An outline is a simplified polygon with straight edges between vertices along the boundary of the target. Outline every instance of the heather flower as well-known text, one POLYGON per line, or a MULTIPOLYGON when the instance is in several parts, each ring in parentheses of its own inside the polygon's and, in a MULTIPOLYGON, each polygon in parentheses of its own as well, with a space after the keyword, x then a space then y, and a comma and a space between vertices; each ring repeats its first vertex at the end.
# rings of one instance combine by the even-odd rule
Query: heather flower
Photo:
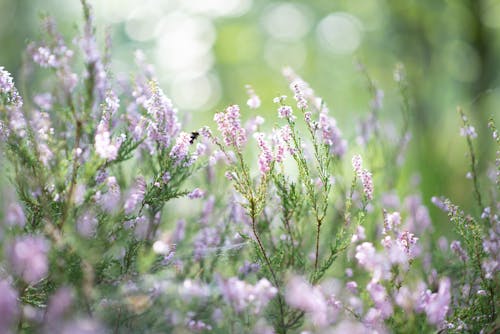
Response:
POLYGON ((362 170, 362 159, 360 155, 354 155, 352 159, 352 165, 355 172, 358 177, 360 177, 362 170))
POLYGON ((384 216, 384 225, 383 234, 387 234, 401 224, 401 217, 398 211, 393 213, 386 213, 384 216))
POLYGON ((186 325, 187 329, 191 331, 192 332, 201 332, 210 331, 212 330, 212 326, 208 324, 207 324, 201 320, 196 320, 190 319, 192 320, 188 320, 186 325))
MULTIPOLYGON (((381 280, 387 279, 391 277, 391 262, 389 258, 383 254, 377 253, 372 243, 368 242, 364 242, 357 246, 355 256, 360 266, 371 273, 373 282, 377 282, 381 280)), ((402 255, 401 251, 397 254, 402 255)))
POLYGON ((477 137, 477 134, 474 127, 470 125, 466 125, 460 129, 460 135, 464 137, 469 137, 473 139, 477 137))
POLYGON ((364 169, 361 174, 361 179, 363 186, 364 193, 367 199, 372 200, 373 198, 373 185, 372 176, 370 172, 368 170, 364 169))
MULTIPOLYGON (((304 98, 310 101, 314 101, 316 105, 318 100, 315 96, 314 92, 310 85, 299 76, 295 73, 293 69, 289 67, 285 67, 282 71, 283 76, 289 81, 290 85, 290 89, 296 94, 295 88, 296 84, 298 86, 300 95, 304 98)), ((314 106, 318 107, 317 105, 314 106)))
POLYGON ((10 73, 9 72, 5 70, 3 66, 0 66, 0 94, 6 94, 13 91, 15 89, 14 85, 13 80, 10 73))
POLYGON ((308 104, 304 96, 301 86, 301 81, 296 81, 291 84, 292 87, 294 92, 294 97, 297 102, 297 107, 301 110, 305 110, 308 108, 308 104))
POLYGON ((248 105, 250 109, 255 109, 259 108, 261 104, 261 100, 260 99, 256 94, 254 90, 251 85, 246 85, 245 87, 247 91, 249 98, 247 101, 247 105, 248 105))
POLYGON ((342 134, 337 125, 337 121, 333 118, 328 116, 326 112, 325 113, 326 107, 320 113, 319 117, 318 128, 321 132, 321 136, 324 143, 330 147, 330 154, 340 158, 344 155, 347 150, 347 141, 342 138, 342 134))
POLYGON ((206 193, 202 190, 198 188, 195 188, 192 192, 188 194, 188 198, 191 199, 195 199, 202 198, 205 194, 206 193))
POLYGON ((260 269, 260 265, 257 263, 250 262, 246 260, 245 260, 244 264, 239 268, 238 272, 243 275, 245 276, 250 274, 258 272, 260 269))
POLYGON ((241 313, 243 311, 248 309, 254 314, 259 314, 276 295, 278 291, 267 279, 263 278, 258 281, 254 286, 244 281, 242 281, 234 277, 224 280, 219 280, 219 287, 224 300, 234 308, 237 313, 241 313))
POLYGON ((453 240, 450 245, 450 249, 464 262, 467 262, 469 258, 466 252, 461 246, 461 245, 460 241, 454 240, 453 240))
POLYGON ((273 158, 273 154, 268 144, 264 139, 264 134, 262 133, 257 133, 256 132, 255 137, 258 143, 258 145, 261 151, 259 155, 259 169, 262 175, 266 174, 267 173, 271 170, 271 165, 274 159, 273 158))
POLYGON ((326 300, 319 287, 312 286, 302 278, 298 277, 294 277, 287 283, 285 299, 287 303, 291 306, 305 312, 310 316, 312 321, 316 326, 323 327, 328 325, 328 305, 326 300))
POLYGON ((495 224, 489 231, 488 235, 483 242, 483 248, 485 252, 488 256, 483 260, 482 267, 485 273, 485 277, 488 279, 493 279, 500 270, 500 221, 496 220, 495 224))
POLYGON ((26 222, 26 218, 22 207, 19 203, 15 202, 11 202, 7 207, 5 216, 4 221, 6 225, 10 226, 14 226, 16 225, 20 227, 24 227, 26 222))
POLYGON ((139 176, 135 181, 134 185, 130 191, 123 207, 126 215, 131 214, 135 209, 142 201, 146 192, 146 182, 142 176, 139 176))
POLYGON ((293 111, 291 107, 286 105, 281 105, 283 106, 278 107, 278 114, 279 118, 283 118, 292 120, 292 122, 295 118, 294 114, 293 116, 293 111))
POLYGON ((347 333, 352 334, 365 334, 367 331, 366 327, 361 324, 362 323, 353 322, 349 320, 343 320, 335 327, 331 333, 334 334, 343 334, 347 333))
POLYGON ((4 279, 5 280, 0 280, 0 333, 10 333, 9 330, 16 321, 20 313, 19 304, 17 300, 18 294, 16 290, 12 288, 8 281, 4 279))
POLYGON ((172 238, 173 242, 176 243, 180 242, 183 240, 184 240, 186 232, 186 221, 183 219, 181 219, 177 221, 175 229, 173 233, 172 238))
POLYGON ((227 146, 233 146, 240 150, 245 143, 247 139, 245 130, 241 127, 240 118, 240 113, 239 106, 233 105, 228 107, 225 111, 215 114, 214 119, 216 121, 218 128, 222 135, 227 146))
POLYGON ((265 120, 264 118, 260 116, 257 116, 250 119, 250 120, 246 122, 245 127, 245 131, 248 133, 255 133, 259 128, 263 123, 264 125, 265 120))
POLYGON ((103 194, 97 192, 95 196, 96 201, 100 204, 103 209, 110 213, 116 211, 118 203, 120 202, 121 196, 120 187, 117 182, 116 178, 113 176, 108 176, 105 181, 107 187, 107 191, 103 194))
POLYGON ((166 97, 161 89, 156 82, 152 82, 151 87, 151 94, 148 99, 144 101, 144 106, 151 118, 147 126, 148 137, 152 140, 160 143, 163 147, 168 148, 170 145, 172 140, 178 133, 180 129, 180 125, 177 119, 177 111, 173 106, 171 100, 166 97))
POLYGON ((15 273, 23 278, 26 283, 33 284, 37 282, 47 275, 48 271, 48 263, 47 254, 49 250, 49 244, 43 237, 35 236, 24 236, 16 238, 16 239, 7 250, 9 260, 12 268, 15 273))
POLYGON ((111 142, 111 135, 109 131, 108 126, 105 122, 100 122, 97 129, 95 137, 95 149, 97 154, 102 158, 111 161, 117 159, 118 151, 122 143, 118 141, 111 142))
POLYGON ((194 258, 197 262, 203 258, 221 244, 221 232, 219 228, 213 227, 207 227, 202 228, 195 237, 193 241, 193 250, 194 258))
POLYGON ((94 214, 90 211, 86 211, 83 215, 78 218, 76 224, 77 232, 84 237, 89 238, 93 237, 96 233, 98 222, 98 220, 94 214))
POLYGON ((104 334, 108 332, 95 320, 91 319, 81 318, 83 319, 77 319, 67 323, 63 325, 65 326, 58 333, 65 334, 104 334))
POLYGON ((432 324, 437 325, 441 324, 445 319, 448 312, 451 299, 450 287, 451 285, 449 278, 444 278, 440 280, 439 285, 438 292, 427 296, 427 298, 424 298, 424 309, 427 316, 428 322, 432 324))
POLYGON ((15 107, 16 108, 11 109, 10 112, 10 117, 9 124, 11 131, 21 138, 25 138, 27 133, 26 128, 27 130, 27 123, 23 114, 21 110, 20 109, 15 107))
POLYGON ((175 161, 179 162, 184 160, 188 157, 190 144, 191 144, 191 136, 190 134, 185 132, 181 132, 177 138, 175 144, 172 148, 171 152, 170 153, 170 157, 174 159, 175 161))
POLYGON ((422 198, 418 195, 412 195, 405 198, 404 205, 407 209, 409 214, 405 222, 405 227, 410 231, 421 235, 427 228, 431 227, 431 220, 429 212, 426 206, 422 204, 422 198))
POLYGON ((350 281, 346 283, 346 289, 350 291, 351 293, 356 294, 358 293, 357 289, 358 287, 357 283, 354 281, 350 281))
POLYGON ((48 47, 41 46, 39 47, 35 47, 32 51, 32 55, 33 61, 43 68, 47 68, 50 67, 55 68, 59 67, 59 63, 56 58, 56 57, 48 47))
POLYGON ((214 210, 215 206, 215 198, 212 194, 205 202, 203 207, 202 214, 200 218, 200 224, 204 226, 208 225, 210 221, 210 218, 214 210))
POLYGON ((55 324, 60 323, 63 319, 64 315, 68 313, 73 303, 74 299, 73 291, 69 287, 60 288, 50 297, 45 316, 48 324, 55 324))
POLYGON ((419 252, 419 248, 417 244, 418 238, 414 236, 415 235, 407 231, 403 231, 398 237, 397 242, 398 240, 398 244, 403 252, 408 256, 410 260, 415 258, 418 254, 419 252))
POLYGON ((362 226, 357 226, 356 231, 353 235, 350 242, 355 243, 366 239, 365 228, 362 226))
POLYGON ((54 101, 54 97, 49 93, 45 93, 41 94, 38 94, 34 96, 33 100, 36 105, 41 109, 45 111, 48 111, 52 109, 54 101))
POLYGON ((376 307, 380 312, 380 316, 384 319, 388 318, 393 312, 393 308, 391 303, 389 300, 386 289, 379 283, 371 281, 368 284, 366 288, 370 295, 376 307))

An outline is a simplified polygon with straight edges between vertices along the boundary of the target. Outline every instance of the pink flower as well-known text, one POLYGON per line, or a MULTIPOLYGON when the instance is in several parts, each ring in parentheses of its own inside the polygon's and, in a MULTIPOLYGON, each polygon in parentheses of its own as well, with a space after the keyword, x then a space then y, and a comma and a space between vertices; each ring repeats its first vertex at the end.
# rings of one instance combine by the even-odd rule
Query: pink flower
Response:
POLYGON ((8 250, 7 250, 10 263, 14 272, 18 275, 22 277, 25 282, 32 284, 37 282, 47 275, 49 267, 47 256, 49 249, 49 244, 43 237, 33 236, 25 236, 21 237, 18 237, 8 250))
POLYGON ((245 130, 241 127, 240 116, 240 110, 238 105, 231 105, 223 112, 215 114, 214 118, 223 137, 224 141, 227 146, 233 146, 240 150, 247 140, 246 134, 245 130))
POLYGON ((205 194, 205 192, 198 188, 195 188, 192 192, 187 195, 189 199, 195 199, 203 197, 205 194))
POLYGON ((268 144, 264 139, 264 134, 262 133, 257 133, 256 132, 255 137, 258 143, 259 149, 260 147, 261 152, 259 156, 259 169, 261 173, 263 175, 269 172, 271 168, 271 164, 273 160, 273 154, 268 144))

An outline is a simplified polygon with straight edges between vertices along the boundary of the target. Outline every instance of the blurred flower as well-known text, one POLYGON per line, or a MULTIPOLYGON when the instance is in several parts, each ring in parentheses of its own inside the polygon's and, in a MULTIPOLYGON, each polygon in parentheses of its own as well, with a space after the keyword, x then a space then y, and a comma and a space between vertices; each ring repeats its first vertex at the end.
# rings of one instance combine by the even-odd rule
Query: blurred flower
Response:
POLYGON ((0 333, 10 333, 9 330, 16 321, 20 313, 18 299, 18 294, 16 290, 12 288, 7 280, 0 280, 0 333))
POLYGON ((3 66, 0 66, 0 92, 1 94, 5 94, 10 92, 14 89, 14 85, 13 80, 10 73, 9 72, 5 70, 3 66))
POLYGON ((249 284, 234 277, 225 280, 221 279, 219 282, 219 287, 225 301, 233 307, 236 312, 240 313, 246 309, 250 310, 253 314, 259 314, 276 295, 278 291, 267 279, 263 278, 254 285, 249 284))
POLYGON ((328 319, 328 307, 327 302, 319 287, 312 286, 301 277, 294 277, 287 283, 285 299, 287 303, 291 306, 307 313, 315 325, 321 327, 325 327, 331 319, 328 319))
POLYGON ((37 282, 47 275, 48 271, 48 263, 47 254, 49 250, 49 244, 43 237, 35 236, 23 236, 15 239, 14 243, 7 249, 8 258, 13 270, 17 275, 21 276, 26 283, 33 284, 37 282))

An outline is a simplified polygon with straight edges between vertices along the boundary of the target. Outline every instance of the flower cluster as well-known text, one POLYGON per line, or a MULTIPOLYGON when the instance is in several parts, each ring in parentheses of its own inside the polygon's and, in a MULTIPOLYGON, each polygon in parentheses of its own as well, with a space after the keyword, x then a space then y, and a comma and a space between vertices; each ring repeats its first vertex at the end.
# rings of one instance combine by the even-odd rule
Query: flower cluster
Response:
MULTIPOLYGON (((480 176, 474 149, 478 134, 460 109, 471 164, 468 174, 476 201, 471 214, 442 196, 429 200, 444 211, 436 214, 427 208, 428 199, 419 194, 419 184, 399 172, 410 136, 406 124, 398 136, 385 133, 378 116, 382 111, 383 90, 370 82, 371 99, 358 147, 343 137, 340 125, 306 81, 288 67, 283 72, 297 105, 288 105, 284 94, 275 98, 277 115, 267 123, 261 115, 243 116, 238 105, 231 105, 213 117, 218 133, 205 126, 192 132, 183 128, 176 108, 161 87, 152 67, 139 50, 134 56, 138 71, 129 83, 121 73, 111 73, 109 41, 101 52, 90 6, 83 0, 84 23, 80 35, 69 45, 50 19, 43 19, 44 40, 29 44, 27 60, 43 79, 43 91, 31 92, 38 80, 28 83, 23 100, 9 71, 0 66, 0 151, 7 185, 1 184, 0 237, 0 332, 93 333, 121 332, 312 333, 468 332, 487 333, 497 330, 500 261, 499 148, 487 178, 480 176), (433 222, 450 223, 455 233, 450 242, 437 226, 433 222), (344 159, 352 146, 357 152, 350 163, 344 159), (371 172, 363 167, 362 154, 371 172)), ((248 108, 257 109, 263 103, 251 85, 246 86, 248 108)), ((394 75, 400 89, 407 88, 403 69, 399 66, 394 75)), ((495 145, 500 143, 494 121, 489 123, 495 145)))

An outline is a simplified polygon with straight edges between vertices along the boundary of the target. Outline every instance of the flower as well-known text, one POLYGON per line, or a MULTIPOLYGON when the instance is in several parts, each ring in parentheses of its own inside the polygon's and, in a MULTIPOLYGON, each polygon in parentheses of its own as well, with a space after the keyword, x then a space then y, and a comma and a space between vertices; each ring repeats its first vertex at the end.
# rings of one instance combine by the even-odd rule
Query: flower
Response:
POLYGON ((240 110, 238 105, 230 105, 224 112, 216 113, 214 119, 217 124, 218 128, 222 135, 225 143, 228 146, 233 146, 240 150, 245 143, 247 139, 246 135, 246 131, 241 127, 240 116, 240 110))
POLYGON ((5 70, 3 66, 0 66, 0 93, 3 94, 9 93, 15 89, 14 86, 13 80, 10 73, 9 72, 5 70))
POLYGON ((47 254, 49 250, 49 244, 43 237, 26 235, 28 236, 17 237, 14 242, 7 251, 11 266, 13 270, 17 275, 21 276, 26 283, 32 284, 37 282, 47 275, 49 269, 48 264, 47 254))
POLYGON ((247 105, 248 105, 250 109, 255 109, 259 108, 261 104, 261 100, 260 99, 256 94, 254 90, 251 85, 246 85, 245 88, 247 89, 247 93, 249 97, 249 98, 247 101, 247 105))

